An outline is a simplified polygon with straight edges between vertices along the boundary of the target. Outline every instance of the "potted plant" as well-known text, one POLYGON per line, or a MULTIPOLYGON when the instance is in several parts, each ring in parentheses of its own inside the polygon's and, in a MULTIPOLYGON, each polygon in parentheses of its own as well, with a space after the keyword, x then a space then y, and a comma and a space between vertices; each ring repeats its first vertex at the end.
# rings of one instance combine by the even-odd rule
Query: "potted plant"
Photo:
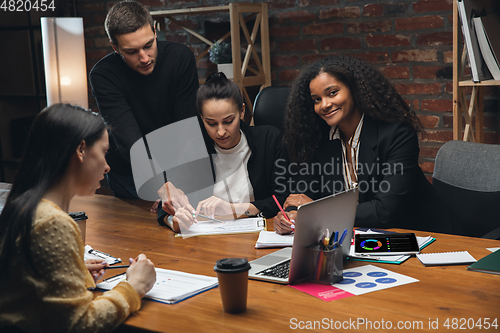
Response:
POLYGON ((222 42, 214 42, 209 50, 209 59, 212 63, 217 64, 218 71, 224 73, 228 79, 233 79, 232 51, 231 44, 222 42))

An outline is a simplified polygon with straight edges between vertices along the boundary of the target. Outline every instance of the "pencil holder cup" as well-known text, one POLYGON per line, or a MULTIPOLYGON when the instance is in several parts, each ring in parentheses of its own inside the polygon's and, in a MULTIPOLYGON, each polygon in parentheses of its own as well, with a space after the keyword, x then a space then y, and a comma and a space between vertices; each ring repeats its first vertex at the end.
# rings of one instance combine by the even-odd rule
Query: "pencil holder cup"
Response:
POLYGON ((310 265, 309 266, 309 280, 314 283, 325 284, 331 285, 340 281, 343 279, 343 267, 342 248, 335 243, 332 249, 322 249, 318 244, 314 244, 308 247, 310 265))

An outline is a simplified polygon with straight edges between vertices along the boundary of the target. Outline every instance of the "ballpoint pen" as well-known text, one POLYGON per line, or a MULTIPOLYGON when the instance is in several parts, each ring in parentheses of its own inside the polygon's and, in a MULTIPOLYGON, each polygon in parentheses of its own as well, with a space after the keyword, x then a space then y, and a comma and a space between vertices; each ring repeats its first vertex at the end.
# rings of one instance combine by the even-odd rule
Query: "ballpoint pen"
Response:
POLYGON ((115 266, 109 266, 104 268, 102 268, 106 270, 110 269, 114 269, 127 268, 131 266, 129 265, 119 265, 115 266))
POLYGON ((344 229, 343 235, 342 233, 340 240, 339 241, 339 246, 342 245, 343 242, 347 234, 347 229, 344 229))
POLYGON ((338 231, 335 231, 334 236, 333 244, 334 244, 332 248, 333 249, 335 249, 338 245, 339 244, 338 241, 338 235, 339 235, 338 231))
MULTIPOLYGON (((201 214, 196 215, 206 219, 217 222, 224 223, 224 221, 217 219, 212 218, 201 214)), ((196 216, 195 214, 191 214, 193 215, 193 218, 197 217, 196 216)))

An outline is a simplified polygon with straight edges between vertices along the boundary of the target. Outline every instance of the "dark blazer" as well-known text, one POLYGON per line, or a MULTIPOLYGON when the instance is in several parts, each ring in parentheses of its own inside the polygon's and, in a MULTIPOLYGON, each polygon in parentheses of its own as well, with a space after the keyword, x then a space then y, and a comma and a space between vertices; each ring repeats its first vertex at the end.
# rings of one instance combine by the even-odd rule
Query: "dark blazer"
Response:
MULTIPOLYGON (((277 188, 275 181, 277 170, 276 161, 284 159, 281 135, 279 130, 273 126, 264 125, 258 126, 250 126, 241 120, 240 126, 241 130, 245 134, 251 153, 247 166, 248 175, 253 188, 255 201, 251 203, 261 211, 264 217, 268 218, 275 217, 279 210, 272 197, 274 193, 283 204, 285 197, 281 198, 283 195, 277 192, 277 188)), ((214 142, 206 135, 205 140, 209 155, 216 154, 214 146, 214 142)))
MULTIPOLYGON (((456 232, 452 224, 452 218, 448 207, 441 199, 424 175, 418 164, 419 150, 417 134, 412 128, 401 122, 393 122, 389 123, 373 119, 365 114, 363 127, 360 136, 360 144, 358 162, 358 168, 359 204, 357 209, 355 225, 361 227, 377 227, 381 228, 396 227, 452 233, 456 232)), ((317 172, 313 175, 298 176, 310 184, 315 181, 304 193, 315 199, 344 190, 343 166, 342 161, 342 149, 340 140, 329 140, 326 135, 316 150, 314 160, 311 164, 310 169, 315 171, 312 163, 318 163, 322 166, 321 175, 317 172)), ((295 192, 300 192, 300 185, 297 181, 295 192)), ((297 166, 299 171, 304 167, 297 166)))

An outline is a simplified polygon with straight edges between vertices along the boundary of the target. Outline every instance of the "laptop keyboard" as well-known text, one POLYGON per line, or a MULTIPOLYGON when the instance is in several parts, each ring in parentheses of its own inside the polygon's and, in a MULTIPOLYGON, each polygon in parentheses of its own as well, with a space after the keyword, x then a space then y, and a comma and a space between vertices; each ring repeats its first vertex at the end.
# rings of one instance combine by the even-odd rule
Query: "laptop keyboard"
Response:
POLYGON ((256 275, 261 275, 278 278, 288 279, 291 259, 289 259, 285 261, 270 267, 266 269, 256 273, 256 275))

